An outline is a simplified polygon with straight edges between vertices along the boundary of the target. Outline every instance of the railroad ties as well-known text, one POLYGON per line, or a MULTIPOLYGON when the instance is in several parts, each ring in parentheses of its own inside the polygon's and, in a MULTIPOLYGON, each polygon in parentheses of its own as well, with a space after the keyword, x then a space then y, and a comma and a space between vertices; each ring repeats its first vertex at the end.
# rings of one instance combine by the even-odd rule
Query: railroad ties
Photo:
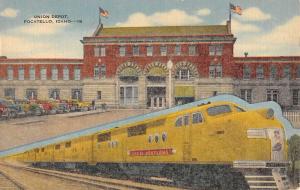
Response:
POLYGON ((4 172, 0 171, 0 189, 3 190, 23 190, 26 188, 23 188, 21 184, 18 183, 11 178, 7 175, 4 172))

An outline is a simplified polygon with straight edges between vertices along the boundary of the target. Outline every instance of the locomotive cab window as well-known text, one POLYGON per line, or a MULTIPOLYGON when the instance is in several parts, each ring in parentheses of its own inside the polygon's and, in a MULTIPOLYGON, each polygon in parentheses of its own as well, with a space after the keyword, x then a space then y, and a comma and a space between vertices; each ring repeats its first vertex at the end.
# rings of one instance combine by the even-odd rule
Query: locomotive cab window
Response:
POLYGON ((111 139, 111 133, 109 132, 110 133, 106 133, 100 134, 98 136, 97 141, 100 142, 110 141, 111 139))
POLYGON ((71 142, 66 142, 65 144, 65 148, 70 148, 71 146, 71 142))
POLYGON ((55 145, 55 149, 57 150, 60 149, 60 144, 56 144, 58 145, 55 145))
POLYGON ((207 111, 208 115, 213 116, 215 116, 223 114, 232 112, 232 111, 229 105, 218 105, 220 106, 216 106, 208 108, 207 111))
POLYGON ((202 123, 203 122, 203 118, 201 113, 199 112, 195 113, 193 113, 192 116, 192 123, 194 124, 198 123, 202 123))
POLYGON ((175 127, 181 127, 183 124, 183 119, 184 118, 181 117, 177 118, 177 119, 175 123, 175 127))

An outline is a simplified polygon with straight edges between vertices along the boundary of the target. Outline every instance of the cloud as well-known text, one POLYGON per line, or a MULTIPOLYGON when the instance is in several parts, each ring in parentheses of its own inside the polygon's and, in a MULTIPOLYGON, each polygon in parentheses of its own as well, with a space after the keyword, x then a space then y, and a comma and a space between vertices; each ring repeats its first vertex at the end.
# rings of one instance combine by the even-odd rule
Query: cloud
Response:
POLYGON ((172 10, 165 12, 157 12, 151 15, 145 15, 144 13, 138 12, 131 14, 125 22, 120 22, 115 25, 118 26, 123 26, 121 27, 128 26, 169 26, 190 25, 196 25, 202 22, 202 20, 196 16, 194 15, 190 15, 188 14, 184 11, 176 9, 172 9, 172 10))
POLYGON ((251 55, 299 55, 300 49, 300 35, 299 30, 300 16, 295 16, 285 23, 274 28, 270 32, 263 34, 259 34, 249 37, 242 39, 238 39, 238 40, 235 46, 235 52, 240 55, 243 55, 243 52, 247 51, 251 55))
POLYGON ((211 14, 211 10, 207 8, 202 8, 204 9, 199 9, 196 14, 199 16, 207 16, 211 14))
MULTIPOLYGON (((49 23, 24 23, 24 25, 20 27, 16 28, 15 28, 13 32, 18 33, 23 33, 29 35, 52 35, 57 33, 61 31, 67 26, 70 24, 66 23, 57 23, 55 22, 59 19, 53 18, 52 19, 50 14, 41 14, 44 15, 49 15, 49 19, 43 19, 43 21, 47 21, 49 23)), ((29 18, 31 19, 26 19, 30 21, 40 20, 42 19, 33 18, 29 18)))
POLYGON ((252 7, 248 8, 244 10, 243 11, 242 16, 238 17, 242 20, 247 21, 263 21, 271 19, 271 15, 263 12, 263 11, 256 7, 252 7))
MULTIPOLYGON (((261 31, 261 29, 257 26, 253 24, 248 24, 241 22, 237 21, 239 20, 232 19, 231 22, 231 26, 232 32, 233 34, 244 33, 256 33, 261 31)), ((221 24, 226 24, 226 23, 225 19, 221 24)))
POLYGON ((19 10, 18 10, 11 8, 8 8, 4 9, 1 13, 0 11, 0 16, 5 17, 13 18, 17 17, 19 10))
POLYGON ((65 36, 60 36, 62 40, 55 40, 56 37, 49 36, 45 37, 32 36, 9 34, 2 34, 0 37, 0 55, 6 56, 10 58, 69 58, 73 58, 75 57, 82 58, 82 44, 77 40, 79 36, 75 35, 65 34, 65 36))

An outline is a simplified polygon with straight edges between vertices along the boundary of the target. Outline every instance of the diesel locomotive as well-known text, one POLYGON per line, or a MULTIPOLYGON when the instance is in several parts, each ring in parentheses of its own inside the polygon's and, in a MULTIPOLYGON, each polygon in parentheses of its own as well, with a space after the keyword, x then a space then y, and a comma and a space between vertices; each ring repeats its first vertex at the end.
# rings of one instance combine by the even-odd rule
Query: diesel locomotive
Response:
POLYGON ((50 143, 36 147, 6 156, 5 159, 23 162, 42 167, 75 168, 98 173, 110 174, 116 177, 133 177, 156 178, 204 189, 254 189, 263 185, 258 180, 259 176, 272 176, 273 187, 278 189, 285 188, 285 172, 287 165, 287 144, 285 136, 284 124, 274 115, 274 110, 267 108, 249 109, 227 99, 220 101, 201 101, 190 106, 183 105, 169 112, 159 111, 156 115, 140 117, 137 121, 132 117, 129 122, 117 123, 108 127, 104 127, 93 133, 71 138, 60 142, 50 143))

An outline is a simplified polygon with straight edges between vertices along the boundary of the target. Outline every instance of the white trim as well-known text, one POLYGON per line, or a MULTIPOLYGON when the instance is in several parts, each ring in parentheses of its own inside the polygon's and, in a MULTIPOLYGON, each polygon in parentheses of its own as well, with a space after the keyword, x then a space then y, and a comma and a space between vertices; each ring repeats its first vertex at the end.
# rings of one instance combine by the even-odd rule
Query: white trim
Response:
POLYGON ((40 61, 34 62, 26 62, 26 60, 18 62, 4 62, 0 61, 0 65, 30 65, 34 66, 39 65, 46 65, 44 64, 56 65, 60 64, 61 66, 61 64, 76 65, 83 65, 83 62, 77 62, 79 63, 73 62, 54 62, 50 61, 46 62, 38 62, 40 61))

